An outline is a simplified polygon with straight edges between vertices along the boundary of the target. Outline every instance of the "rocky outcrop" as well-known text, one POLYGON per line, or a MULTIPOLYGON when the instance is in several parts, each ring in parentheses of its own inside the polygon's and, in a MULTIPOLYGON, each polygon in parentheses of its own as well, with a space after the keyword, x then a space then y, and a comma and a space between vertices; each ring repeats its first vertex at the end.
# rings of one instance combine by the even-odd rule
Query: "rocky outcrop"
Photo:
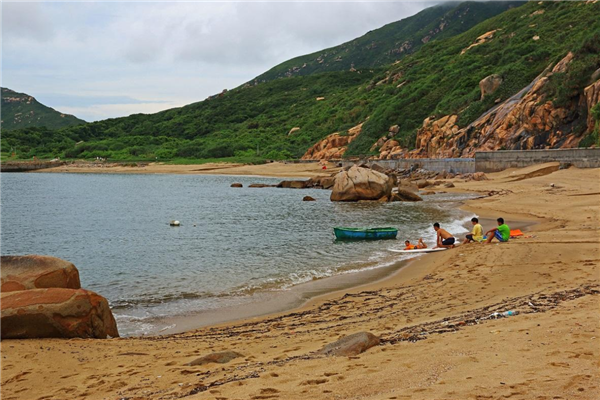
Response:
POLYGON ((503 81, 503 77, 497 74, 492 74, 481 80, 479 84, 481 92, 481 100, 483 100, 486 96, 494 93, 500 86, 503 81))
POLYGON ((23 256, 1 256, 1 269, 0 274, 1 292, 8 292, 22 290, 41 288, 63 288, 80 289, 80 284, 79 273, 75 266, 69 262, 55 257, 35 255, 27 255, 23 256))
POLYGON ((498 30, 493 30, 485 33, 477 38, 474 43, 473 43, 466 48, 461 51, 461 55, 465 53, 472 48, 480 45, 492 40, 495 34, 498 30))
POLYGON ((340 339, 323 347, 321 350, 316 353, 328 356, 355 356, 364 352, 372 347, 380 344, 380 339, 371 333, 367 332, 361 332, 343 337, 340 339))
POLYGON ((361 132, 363 123, 362 123, 350 129, 345 134, 337 133, 333 133, 315 144, 300 158, 303 160, 318 160, 341 159, 348 146, 361 132))
POLYGON ((378 200, 385 197, 389 198, 392 190, 394 179, 386 175, 368 168, 363 168, 355 165, 346 171, 342 171, 336 175, 331 197, 331 201, 348 201, 371 200, 378 200))
MULTIPOLYGON (((592 132, 595 128, 596 122, 592 113, 592 108, 600 102, 600 76, 597 76, 595 82, 584 89, 584 93, 588 116, 587 120, 587 124, 588 132, 592 132)), ((595 75, 600 75, 600 69, 593 74, 592 77, 593 79, 595 75)))
MULTIPOLYGON (((410 153, 409 157, 438 158, 473 157, 476 151, 515 150, 525 150, 547 148, 575 148, 585 134, 575 131, 575 122, 598 102, 600 83, 597 82, 587 87, 577 106, 557 107, 547 97, 545 89, 552 74, 567 71, 574 56, 571 52, 551 69, 549 68, 518 93, 486 112, 465 128, 458 127, 458 115, 447 115, 440 118, 428 118, 424 120, 423 126, 417 133, 415 150, 410 153)), ((593 120, 588 119, 588 128, 593 124, 593 120)))
POLYGON ((47 338, 102 338, 119 336, 116 323, 106 299, 96 293, 82 289, 46 288, 1 293, 1 331, 2 339, 47 338))

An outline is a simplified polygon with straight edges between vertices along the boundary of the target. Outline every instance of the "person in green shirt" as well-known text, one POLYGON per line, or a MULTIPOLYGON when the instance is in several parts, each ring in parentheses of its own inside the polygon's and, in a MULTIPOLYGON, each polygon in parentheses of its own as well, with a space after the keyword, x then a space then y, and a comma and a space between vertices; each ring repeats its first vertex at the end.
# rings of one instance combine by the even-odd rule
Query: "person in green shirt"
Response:
POLYGON ((489 243, 495 238, 500 242, 507 242, 510 237, 510 229, 504 222, 504 218, 497 218, 498 227, 493 229, 492 229, 486 233, 487 239, 487 243, 489 243))

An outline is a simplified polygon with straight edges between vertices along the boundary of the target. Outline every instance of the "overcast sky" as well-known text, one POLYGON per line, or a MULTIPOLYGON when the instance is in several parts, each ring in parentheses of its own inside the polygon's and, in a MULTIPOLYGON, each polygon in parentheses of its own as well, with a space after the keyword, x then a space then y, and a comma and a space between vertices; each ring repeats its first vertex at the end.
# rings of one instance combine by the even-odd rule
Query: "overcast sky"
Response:
POLYGON ((45 2, 31 3, 2 1, 2 86, 32 95, 44 104, 90 121, 139 113, 150 113, 199 101, 226 88, 231 89, 249 80, 285 60, 345 42, 383 25, 406 17, 434 4, 434 2, 183 2, 100 2, 45 2))

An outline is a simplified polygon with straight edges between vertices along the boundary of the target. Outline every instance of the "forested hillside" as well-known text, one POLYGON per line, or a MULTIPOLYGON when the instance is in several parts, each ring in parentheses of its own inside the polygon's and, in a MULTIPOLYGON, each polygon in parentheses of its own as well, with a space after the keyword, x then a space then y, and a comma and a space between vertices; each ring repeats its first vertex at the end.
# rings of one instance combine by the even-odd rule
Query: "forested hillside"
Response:
POLYGON ((1 127, 3 131, 14 129, 33 127, 45 127, 53 129, 82 124, 86 122, 71 115, 62 113, 40 103, 32 96, 22 93, 18 93, 7 88, 1 88, 1 98, 2 102, 1 107, 1 127))
MULTIPOLYGON (((518 140, 497 145, 528 148, 527 136, 535 135, 531 145, 537 148, 594 144, 597 139, 594 122, 597 99, 594 83, 599 78, 595 72, 600 66, 600 2, 529 2, 488 19, 459 34, 430 41, 397 62, 379 67, 317 73, 273 80, 255 85, 247 85, 201 102, 151 115, 135 115, 56 130, 33 128, 3 133, 3 147, 17 145, 29 156, 106 157, 113 159, 157 159, 233 157, 244 158, 256 157, 274 159, 301 157, 316 142, 334 132, 346 135, 349 128, 363 123, 361 132, 349 145, 345 155, 381 155, 381 139, 387 137, 391 126, 395 126, 394 146, 417 156, 436 156, 435 150, 420 151, 424 138, 440 140, 433 131, 423 132, 426 125, 447 117, 452 123, 443 135, 458 135, 460 130, 467 130, 458 142, 448 141, 446 146, 479 142, 472 137, 485 133, 466 129, 483 115, 500 106, 512 96, 529 86, 544 72, 544 84, 536 88, 531 107, 549 103, 544 110, 558 119, 555 126, 536 126, 536 132, 528 132, 526 126, 511 127, 510 134, 520 135, 518 140), (493 90, 483 96, 480 82, 486 79, 494 81, 493 90), (552 130, 575 139, 550 141, 552 130), (571 52, 573 56, 565 66, 548 73, 571 52)), ((527 115, 523 114, 514 124, 522 124, 527 115)))

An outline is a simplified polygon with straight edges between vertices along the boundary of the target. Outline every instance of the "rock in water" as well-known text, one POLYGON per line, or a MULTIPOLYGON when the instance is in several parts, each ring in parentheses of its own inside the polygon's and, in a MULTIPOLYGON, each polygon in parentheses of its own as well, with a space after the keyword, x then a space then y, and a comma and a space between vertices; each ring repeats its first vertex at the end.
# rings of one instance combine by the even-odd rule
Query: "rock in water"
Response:
POLYGON ((371 200, 377 200, 383 197, 390 196, 393 185, 393 178, 379 172, 371 170, 370 168, 362 168, 354 165, 347 171, 342 171, 336 175, 331 197, 331 201, 348 201, 371 200))
POLYGON ((108 336, 115 337, 119 336, 116 323, 107 301, 104 297, 90 291, 82 289, 48 288, 1 293, 1 331, 2 339, 45 338, 99 338, 103 339, 108 336))
POLYGON ((316 201, 316 199, 310 196, 304 196, 303 199, 303 201, 316 201))
POLYGON ((299 189, 308 188, 306 187, 313 182, 309 180, 298 180, 296 181, 283 181, 276 185, 276 187, 281 188, 292 188, 299 189))
POLYGON ((243 355, 237 352, 233 351, 224 351, 220 352, 212 353, 196 359, 185 365, 193 366, 196 365, 202 365, 210 363, 218 363, 222 364, 227 363, 232 360, 236 358, 243 357, 243 355))
POLYGON ((394 194, 394 198, 392 198, 393 200, 406 201, 410 201, 414 202, 423 200, 418 194, 410 190, 407 190, 399 186, 398 191, 398 192, 394 194), (397 199, 395 198, 397 195, 397 199))
POLYGON ((362 353, 374 346, 379 345, 380 339, 376 336, 368 332, 359 332, 342 338, 325 346, 316 353, 318 354, 340 356, 354 356, 362 353))
POLYGON ((72 263, 55 257, 35 255, 26 255, 24 256, 1 256, 1 292, 8 292, 20 290, 42 288, 63 288, 80 289, 80 280, 78 270, 72 263))
POLYGON ((235 188, 241 188, 244 186, 240 183, 232 183, 230 187, 235 188))

